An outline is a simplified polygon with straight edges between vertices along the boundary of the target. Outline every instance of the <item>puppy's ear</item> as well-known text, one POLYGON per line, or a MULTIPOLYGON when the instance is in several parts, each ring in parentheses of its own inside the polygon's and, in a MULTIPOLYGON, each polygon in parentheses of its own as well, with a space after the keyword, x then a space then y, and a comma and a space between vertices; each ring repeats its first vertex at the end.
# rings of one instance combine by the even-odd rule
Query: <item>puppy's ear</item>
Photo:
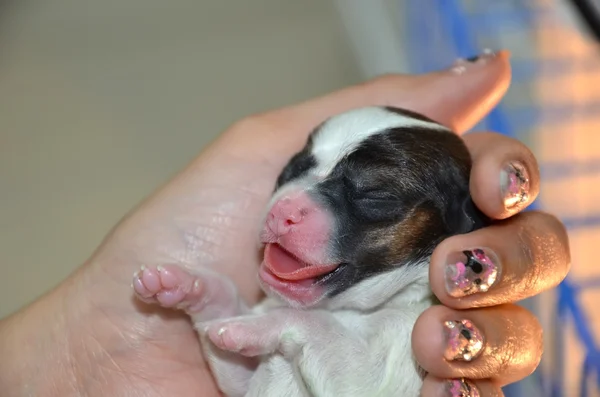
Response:
POLYGON ((484 227, 490 224, 491 220, 477 208, 469 193, 465 193, 459 199, 451 201, 450 207, 446 219, 446 224, 451 234, 464 234, 484 227))

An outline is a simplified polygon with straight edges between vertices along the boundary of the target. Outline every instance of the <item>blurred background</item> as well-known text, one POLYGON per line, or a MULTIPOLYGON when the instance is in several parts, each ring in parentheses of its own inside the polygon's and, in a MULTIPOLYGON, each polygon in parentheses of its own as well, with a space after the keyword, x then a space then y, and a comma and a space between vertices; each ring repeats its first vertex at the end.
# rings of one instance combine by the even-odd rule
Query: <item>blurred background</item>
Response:
POLYGON ((5 2, 0 9, 0 272, 0 317, 6 315, 55 285, 89 256, 112 226, 131 208, 188 163, 204 145, 232 123, 246 115, 300 101, 362 80, 332 1, 311 0, 302 2, 270 0, 237 1, 159 0, 36 0, 5 2))
POLYGON ((600 153, 600 62, 597 43, 600 29, 600 1, 588 0, 367 0, 241 1, 227 0, 9 0, 0 2, 0 289, 0 319, 60 282, 89 256, 112 226, 132 207, 182 168, 210 141, 233 122, 252 113, 301 101, 388 72, 423 72, 448 66, 455 58, 473 56, 485 48, 508 48, 513 54, 514 82, 502 104, 477 127, 495 130, 522 140, 536 153, 542 165, 543 191, 535 207, 556 213, 569 227, 573 257, 573 275, 559 288, 524 304, 536 312, 545 326, 547 349, 540 371, 506 392, 508 397, 599 395, 600 361, 594 335, 600 333, 596 276, 600 273, 593 248, 600 240, 600 153))

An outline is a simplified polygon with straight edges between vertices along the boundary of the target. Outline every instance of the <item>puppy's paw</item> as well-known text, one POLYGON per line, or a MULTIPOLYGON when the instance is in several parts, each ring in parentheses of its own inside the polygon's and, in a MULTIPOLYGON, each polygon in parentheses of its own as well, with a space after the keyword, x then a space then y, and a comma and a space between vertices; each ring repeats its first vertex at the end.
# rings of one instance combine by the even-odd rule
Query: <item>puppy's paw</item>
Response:
POLYGON ((194 311, 201 310, 203 303, 203 282, 199 277, 192 275, 180 267, 175 265, 163 265, 165 266, 148 267, 142 266, 140 270, 134 274, 132 285, 136 295, 139 299, 147 303, 159 304, 164 307, 173 307, 189 311, 194 311))
POLYGON ((279 342, 279 334, 276 327, 269 327, 263 316, 247 316, 225 321, 219 321, 212 323, 205 328, 206 335, 214 345, 223 350, 234 352, 248 357, 252 357, 274 353, 277 350, 279 342))

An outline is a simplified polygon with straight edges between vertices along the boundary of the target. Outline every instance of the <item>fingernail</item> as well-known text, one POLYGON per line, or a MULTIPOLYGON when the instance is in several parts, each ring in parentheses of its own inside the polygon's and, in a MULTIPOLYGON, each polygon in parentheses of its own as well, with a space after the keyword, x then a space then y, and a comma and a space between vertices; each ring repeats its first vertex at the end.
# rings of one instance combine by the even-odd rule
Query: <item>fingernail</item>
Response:
POLYGON ((462 320, 458 321, 452 320, 444 322, 444 328, 446 339, 446 348, 444 352, 444 358, 449 361, 471 361, 481 353, 484 345, 484 339, 482 334, 472 322, 468 320, 462 320))
POLYGON ((448 396, 455 397, 480 397, 481 395, 478 388, 471 382, 465 379, 454 379, 446 381, 446 389, 448 396))
POLYGON ((486 292, 493 286, 498 277, 500 265, 495 254, 488 250, 479 249, 468 250, 449 256, 445 272, 447 293, 451 296, 457 298, 470 295, 479 292, 486 292))
POLYGON ((460 74, 464 73, 474 64, 478 64, 483 65, 488 61, 497 57, 498 53, 488 49, 484 49, 481 54, 466 58, 460 58, 456 61, 451 69, 453 73, 460 74))
POLYGON ((519 162, 511 162, 502 169, 500 177, 502 199, 504 204, 505 208, 510 209, 518 206, 528 200, 530 184, 528 172, 523 164, 519 162))

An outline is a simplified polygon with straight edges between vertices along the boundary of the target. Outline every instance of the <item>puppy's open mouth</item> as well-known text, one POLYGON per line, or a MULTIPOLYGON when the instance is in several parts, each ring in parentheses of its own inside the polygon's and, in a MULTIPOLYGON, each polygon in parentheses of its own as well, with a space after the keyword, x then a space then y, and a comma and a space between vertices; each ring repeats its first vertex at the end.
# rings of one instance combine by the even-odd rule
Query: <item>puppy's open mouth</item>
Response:
POLYGON ((318 265, 308 264, 286 250, 278 244, 274 243, 270 243, 266 245, 264 253, 264 265, 273 275, 283 281, 294 282, 311 279, 322 276, 335 270, 339 264, 318 265))

